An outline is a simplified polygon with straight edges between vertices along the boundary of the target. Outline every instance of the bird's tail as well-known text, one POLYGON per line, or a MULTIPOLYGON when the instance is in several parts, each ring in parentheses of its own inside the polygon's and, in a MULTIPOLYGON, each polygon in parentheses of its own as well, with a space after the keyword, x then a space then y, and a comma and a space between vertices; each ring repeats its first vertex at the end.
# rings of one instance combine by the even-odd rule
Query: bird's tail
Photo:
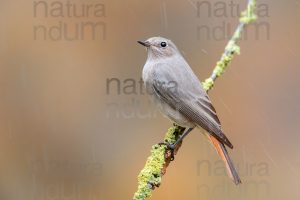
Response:
POLYGON ((224 162, 227 170, 227 172, 229 176, 234 182, 236 185, 241 184, 241 182, 240 178, 228 153, 224 144, 220 143, 214 136, 210 135, 209 136, 209 137, 216 150, 224 162))

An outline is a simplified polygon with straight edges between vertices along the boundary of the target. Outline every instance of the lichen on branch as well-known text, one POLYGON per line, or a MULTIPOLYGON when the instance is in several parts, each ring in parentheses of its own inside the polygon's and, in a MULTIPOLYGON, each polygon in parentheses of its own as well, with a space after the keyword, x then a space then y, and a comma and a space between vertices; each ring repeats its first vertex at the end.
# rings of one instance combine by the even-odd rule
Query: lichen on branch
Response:
MULTIPOLYGON (((150 197, 152 192, 155 188, 160 186, 162 177, 166 172, 166 170, 170 163, 172 155, 165 145, 155 144, 157 145, 152 146, 151 154, 148 158, 146 162, 145 166, 140 173, 138 177, 138 190, 134 195, 133 200, 144 200, 150 197)), ((222 54, 221 59, 217 63, 210 77, 202 83, 203 87, 207 92, 213 88, 216 79, 224 73, 226 69, 233 59, 235 54, 240 54, 240 47, 236 44, 240 38, 245 26, 250 23, 254 22, 258 18, 255 14, 256 4, 256 0, 248 0, 247 9, 241 13, 240 22, 232 37, 227 44, 225 48, 225 52, 222 54)), ((186 129, 175 124, 174 123, 173 127, 169 128, 164 139, 165 142, 171 144, 176 142, 184 132, 186 129)), ((181 145, 181 142, 176 148, 174 152, 175 156, 181 145)))
MULTIPOLYGON (((152 190, 160 186, 162 176, 164 175, 168 166, 171 161, 171 152, 167 149, 166 145, 155 144, 157 145, 152 146, 151 154, 148 158, 145 165, 144 169, 140 173, 138 177, 139 187, 138 185, 138 190, 135 194, 133 200, 143 200, 151 196, 152 190)), ((165 142, 171 144, 176 142, 184 132, 185 128, 183 128, 174 124, 173 127, 169 128, 164 139, 165 142)), ((174 151, 175 155, 181 145, 180 143, 174 151)))
POLYGON ((252 23, 256 21, 257 17, 255 13, 256 4, 256 0, 248 0, 247 9, 241 13, 241 16, 239 20, 240 22, 232 37, 227 44, 225 48, 225 50, 221 57, 221 58, 217 63, 210 77, 203 82, 202 84, 205 90, 208 91, 213 88, 216 79, 222 75, 225 71, 226 69, 233 59, 235 54, 240 54, 240 48, 237 44, 237 43, 240 38, 245 26, 250 23, 252 23))

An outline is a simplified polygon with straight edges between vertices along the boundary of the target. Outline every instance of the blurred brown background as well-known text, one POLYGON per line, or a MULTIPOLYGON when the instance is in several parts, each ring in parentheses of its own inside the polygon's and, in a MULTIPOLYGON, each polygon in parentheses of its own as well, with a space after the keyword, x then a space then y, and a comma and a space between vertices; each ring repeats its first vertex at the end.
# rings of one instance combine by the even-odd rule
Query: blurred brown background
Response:
MULTIPOLYGON (((105 0, 69 1, 71 13, 67 13, 67 1, 42 1, 35 6, 38 1, 2 0, 0 4, 0 188, 0 199, 11 200, 58 200, 63 199, 74 200, 131 199, 137 187, 137 175, 142 168, 153 144, 160 142, 171 123, 155 109, 144 93, 140 91, 139 82, 146 57, 146 51, 137 44, 137 40, 159 35, 173 39, 195 72, 202 80, 208 77, 224 49, 227 39, 237 24, 237 4, 243 9, 247 1, 215 1, 143 0, 111 1, 105 0), (135 82, 136 95, 130 89, 135 82), (82 5, 87 12, 80 16, 82 5), (117 78, 108 85, 107 79, 117 78), (74 7, 78 16, 74 16, 74 7), (92 24, 96 27, 93 33, 92 24)), ((185 141, 175 161, 169 168, 161 187, 154 191, 152 199, 234 200, 241 199, 300 199, 300 193, 298 188, 300 175, 299 143, 300 95, 299 89, 300 79, 300 38, 300 0, 281 1, 261 0, 259 26, 248 27, 247 34, 240 43, 242 53, 237 57, 224 75, 219 79, 210 94, 226 133, 236 147, 230 152, 240 172, 243 184, 236 188, 226 175, 217 155, 199 131, 194 131, 185 141)))

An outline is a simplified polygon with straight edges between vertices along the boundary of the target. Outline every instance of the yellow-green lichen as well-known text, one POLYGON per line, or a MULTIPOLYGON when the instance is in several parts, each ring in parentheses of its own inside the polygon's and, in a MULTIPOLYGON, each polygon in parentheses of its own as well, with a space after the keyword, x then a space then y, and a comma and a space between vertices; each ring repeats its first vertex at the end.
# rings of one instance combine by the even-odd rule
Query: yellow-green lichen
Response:
POLYGON ((202 84, 203 88, 207 91, 211 88, 213 87, 214 81, 212 78, 209 78, 205 80, 202 84))
POLYGON ((203 88, 207 91, 211 89, 214 85, 215 80, 219 77, 224 73, 226 69, 233 59, 235 54, 240 54, 240 48, 237 44, 237 42, 240 38, 242 32, 245 25, 254 22, 257 18, 256 14, 255 16, 256 0, 252 0, 248 1, 247 9, 241 13, 240 22, 239 26, 238 27, 234 33, 232 37, 225 47, 225 51, 222 56, 220 60, 217 62, 215 67, 211 76, 202 83, 203 84, 203 88))
POLYGON ((252 0, 254 1, 249 1, 248 6, 247 4, 247 9, 241 13, 240 22, 243 23, 248 24, 253 22, 257 20, 257 16, 255 15, 256 3, 257 3, 256 0, 252 0))
MULTIPOLYGON (((162 170, 165 163, 165 156, 166 146, 164 145, 157 144, 153 146, 152 147, 151 154, 148 158, 147 160, 144 168, 140 173, 138 177, 138 182, 139 184, 138 189, 134 196, 133 200, 143 200, 151 196, 151 194, 153 187, 156 187, 160 185, 161 181, 162 174, 162 170)), ((179 126, 175 125, 173 127, 169 128, 169 129, 164 139, 164 142, 169 143, 171 144, 176 142, 178 138, 182 135, 185 129, 179 126)))

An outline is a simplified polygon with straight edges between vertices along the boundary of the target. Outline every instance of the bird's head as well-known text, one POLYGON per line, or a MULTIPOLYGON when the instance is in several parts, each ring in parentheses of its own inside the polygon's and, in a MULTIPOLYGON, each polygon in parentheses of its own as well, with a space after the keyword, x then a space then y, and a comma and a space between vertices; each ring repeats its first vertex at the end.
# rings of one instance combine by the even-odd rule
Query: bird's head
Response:
POLYGON ((151 58, 164 58, 171 57, 177 54, 178 52, 177 48, 174 43, 170 40, 162 37, 154 37, 150 38, 145 41, 138 41, 138 43, 139 43, 147 48, 148 52, 148 57, 151 58))

